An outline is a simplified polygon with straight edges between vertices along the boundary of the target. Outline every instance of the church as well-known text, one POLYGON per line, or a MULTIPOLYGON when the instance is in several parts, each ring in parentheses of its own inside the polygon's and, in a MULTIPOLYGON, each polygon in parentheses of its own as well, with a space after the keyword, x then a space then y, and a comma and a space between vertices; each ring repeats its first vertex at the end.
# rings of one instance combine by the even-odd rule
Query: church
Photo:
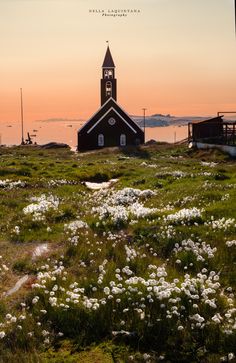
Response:
POLYGON ((100 91, 101 95, 101 106, 93 116, 82 126, 78 132, 78 143, 77 150, 82 151, 98 149, 105 147, 123 147, 127 145, 138 145, 144 143, 144 132, 117 103, 117 81, 115 77, 115 65, 108 45, 102 67, 102 72, 101 87, 100 91))

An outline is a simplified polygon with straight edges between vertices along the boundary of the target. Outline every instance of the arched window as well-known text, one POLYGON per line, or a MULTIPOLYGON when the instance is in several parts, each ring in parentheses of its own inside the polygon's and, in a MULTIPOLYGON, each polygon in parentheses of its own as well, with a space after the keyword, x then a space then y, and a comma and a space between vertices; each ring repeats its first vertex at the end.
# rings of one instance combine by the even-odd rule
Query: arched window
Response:
POLYGON ((109 78, 109 71, 107 70, 105 70, 104 73, 105 78, 109 78))
POLYGON ((106 96, 111 96, 112 94, 112 84, 109 80, 107 83, 106 81, 106 96))
POLYGON ((98 137, 98 146, 104 146, 104 135, 103 134, 99 134, 98 137))
POLYGON ((126 146, 126 135, 125 134, 121 134, 120 137, 120 146, 126 146))

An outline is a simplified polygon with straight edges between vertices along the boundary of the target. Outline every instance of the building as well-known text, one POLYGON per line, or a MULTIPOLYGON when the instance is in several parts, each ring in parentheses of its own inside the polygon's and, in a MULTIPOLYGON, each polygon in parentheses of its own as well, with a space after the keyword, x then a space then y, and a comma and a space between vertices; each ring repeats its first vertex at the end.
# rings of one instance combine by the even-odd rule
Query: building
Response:
POLYGON ((78 151, 83 151, 95 149, 99 149, 105 147, 115 147, 113 146, 123 147, 127 145, 138 145, 144 143, 144 132, 128 114, 117 104, 117 81, 115 77, 115 65, 108 45, 102 67, 102 76, 100 89, 101 97, 101 107, 83 126, 78 132, 78 145, 77 147, 78 151))
MULTIPOLYGON (((188 141, 195 147, 199 149, 218 149, 225 152, 236 158, 236 121, 227 122, 223 120, 223 116, 219 116, 219 112, 217 117, 195 123, 188 123, 188 141)), ((226 113, 231 113, 230 111, 226 113)))
POLYGON ((188 126, 188 133, 189 141, 194 141, 192 142, 199 141, 207 142, 210 141, 215 141, 219 142, 222 139, 223 135, 223 121, 222 116, 218 116, 213 118, 202 121, 189 123, 188 126))

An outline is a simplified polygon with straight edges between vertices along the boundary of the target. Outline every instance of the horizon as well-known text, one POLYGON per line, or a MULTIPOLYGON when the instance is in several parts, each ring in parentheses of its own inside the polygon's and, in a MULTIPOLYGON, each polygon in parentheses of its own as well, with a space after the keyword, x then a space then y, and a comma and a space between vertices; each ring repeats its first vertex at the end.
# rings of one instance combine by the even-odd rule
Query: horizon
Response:
POLYGON ((138 115, 143 107, 147 107, 147 115, 171 113, 177 117, 192 116, 206 117, 217 114, 220 109, 230 111, 236 109, 236 76, 235 63, 236 55, 234 27, 234 0, 206 0, 179 0, 177 5, 175 0, 144 1, 120 0, 118 7, 115 2, 106 0, 98 1, 51 0, 30 2, 26 0, 3 0, 0 4, 0 41, 4 50, 0 72, 2 82, 0 87, 1 107, 0 119, 9 122, 20 119, 20 87, 23 89, 25 119, 30 122, 40 119, 61 118, 86 120, 99 108, 101 67, 106 52, 106 39, 109 38, 111 51, 116 67, 118 90, 118 102, 129 114, 138 115), (104 18, 100 15, 88 13, 90 8, 139 8, 140 14, 130 15, 126 18, 104 18))

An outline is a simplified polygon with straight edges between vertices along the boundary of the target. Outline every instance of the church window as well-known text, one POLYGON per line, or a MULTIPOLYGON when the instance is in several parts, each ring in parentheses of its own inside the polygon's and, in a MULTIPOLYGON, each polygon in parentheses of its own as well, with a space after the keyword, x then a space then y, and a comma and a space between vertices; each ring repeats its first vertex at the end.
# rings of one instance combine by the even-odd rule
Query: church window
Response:
POLYGON ((103 134, 99 134, 98 137, 98 146, 104 146, 104 135, 103 134))
POLYGON ((113 126, 116 122, 117 121, 113 118, 109 118, 108 122, 109 124, 109 125, 113 126))
POLYGON ((107 68, 104 72, 104 78, 108 78, 109 80, 109 78, 112 79, 113 77, 113 71, 111 70, 107 70, 107 68))
POLYGON ((126 135, 125 134, 121 134, 120 137, 120 146, 126 146, 126 135))
POLYGON ((107 83, 106 81, 106 96, 111 96, 112 92, 112 84, 109 80, 107 83))

